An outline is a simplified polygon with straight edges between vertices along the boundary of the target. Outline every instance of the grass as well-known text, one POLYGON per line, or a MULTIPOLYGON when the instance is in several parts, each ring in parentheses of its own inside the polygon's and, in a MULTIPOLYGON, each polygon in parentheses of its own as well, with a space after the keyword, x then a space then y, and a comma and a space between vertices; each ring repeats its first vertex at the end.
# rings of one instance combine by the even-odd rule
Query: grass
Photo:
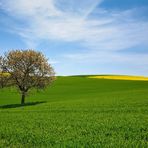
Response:
POLYGON ((14 88, 5 89, 0 91, 0 147, 14 148, 41 147, 101 147, 99 148, 106 147, 132 147, 143 148, 148 146, 148 81, 136 81, 120 80, 98 79, 92 79, 81 76, 75 77, 58 77, 54 85, 41 92, 33 91, 27 98, 27 103, 24 107, 19 105, 20 99, 14 88))

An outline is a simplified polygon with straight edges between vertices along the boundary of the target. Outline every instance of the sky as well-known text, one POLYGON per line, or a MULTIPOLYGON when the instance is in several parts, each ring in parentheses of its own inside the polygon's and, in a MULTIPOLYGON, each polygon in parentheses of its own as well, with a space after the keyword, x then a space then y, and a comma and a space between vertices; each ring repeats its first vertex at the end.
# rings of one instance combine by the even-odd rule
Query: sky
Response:
POLYGON ((12 49, 34 49, 44 53, 54 68, 57 75, 69 75, 110 74, 139 75, 148 76, 148 0, 0 0, 0 56, 12 49))

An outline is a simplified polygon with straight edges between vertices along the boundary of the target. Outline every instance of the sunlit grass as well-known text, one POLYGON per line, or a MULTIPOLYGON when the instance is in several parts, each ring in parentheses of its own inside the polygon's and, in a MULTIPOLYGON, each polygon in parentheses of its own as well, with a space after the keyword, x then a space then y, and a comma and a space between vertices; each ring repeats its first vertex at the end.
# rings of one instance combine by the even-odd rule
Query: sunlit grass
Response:
POLYGON ((45 90, 37 93, 36 91, 31 92, 26 101, 27 102, 25 106, 20 106, 20 97, 17 91, 13 88, 6 88, 0 91, 0 148, 40 148, 81 148, 146 148, 148 144, 148 81, 129 81, 105 79, 91 79, 81 76, 79 77, 58 77, 54 84, 45 90))

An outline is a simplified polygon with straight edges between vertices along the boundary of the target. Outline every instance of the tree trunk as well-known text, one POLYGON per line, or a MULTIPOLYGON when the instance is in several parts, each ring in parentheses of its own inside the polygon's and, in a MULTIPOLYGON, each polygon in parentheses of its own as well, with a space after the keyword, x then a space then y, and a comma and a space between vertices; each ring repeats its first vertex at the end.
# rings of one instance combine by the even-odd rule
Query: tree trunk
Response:
POLYGON ((21 104, 24 105, 25 103, 25 92, 22 92, 21 104))

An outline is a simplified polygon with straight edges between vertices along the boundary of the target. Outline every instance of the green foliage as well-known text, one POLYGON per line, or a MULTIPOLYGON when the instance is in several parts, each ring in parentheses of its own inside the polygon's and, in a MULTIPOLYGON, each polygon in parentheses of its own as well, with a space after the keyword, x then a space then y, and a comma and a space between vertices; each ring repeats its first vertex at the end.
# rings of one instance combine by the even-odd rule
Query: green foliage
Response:
POLYGON ((148 82, 142 81, 128 81, 116 80, 94 79, 90 79, 86 77, 78 76, 80 77, 58 77, 54 85, 42 92, 35 93, 35 91, 29 96, 28 96, 26 101, 33 102, 23 106, 18 105, 19 103, 19 97, 16 93, 16 89, 12 88, 0 90, 0 147, 41 147, 101 147, 99 148, 106 147, 132 147, 143 148, 148 146, 148 82))

